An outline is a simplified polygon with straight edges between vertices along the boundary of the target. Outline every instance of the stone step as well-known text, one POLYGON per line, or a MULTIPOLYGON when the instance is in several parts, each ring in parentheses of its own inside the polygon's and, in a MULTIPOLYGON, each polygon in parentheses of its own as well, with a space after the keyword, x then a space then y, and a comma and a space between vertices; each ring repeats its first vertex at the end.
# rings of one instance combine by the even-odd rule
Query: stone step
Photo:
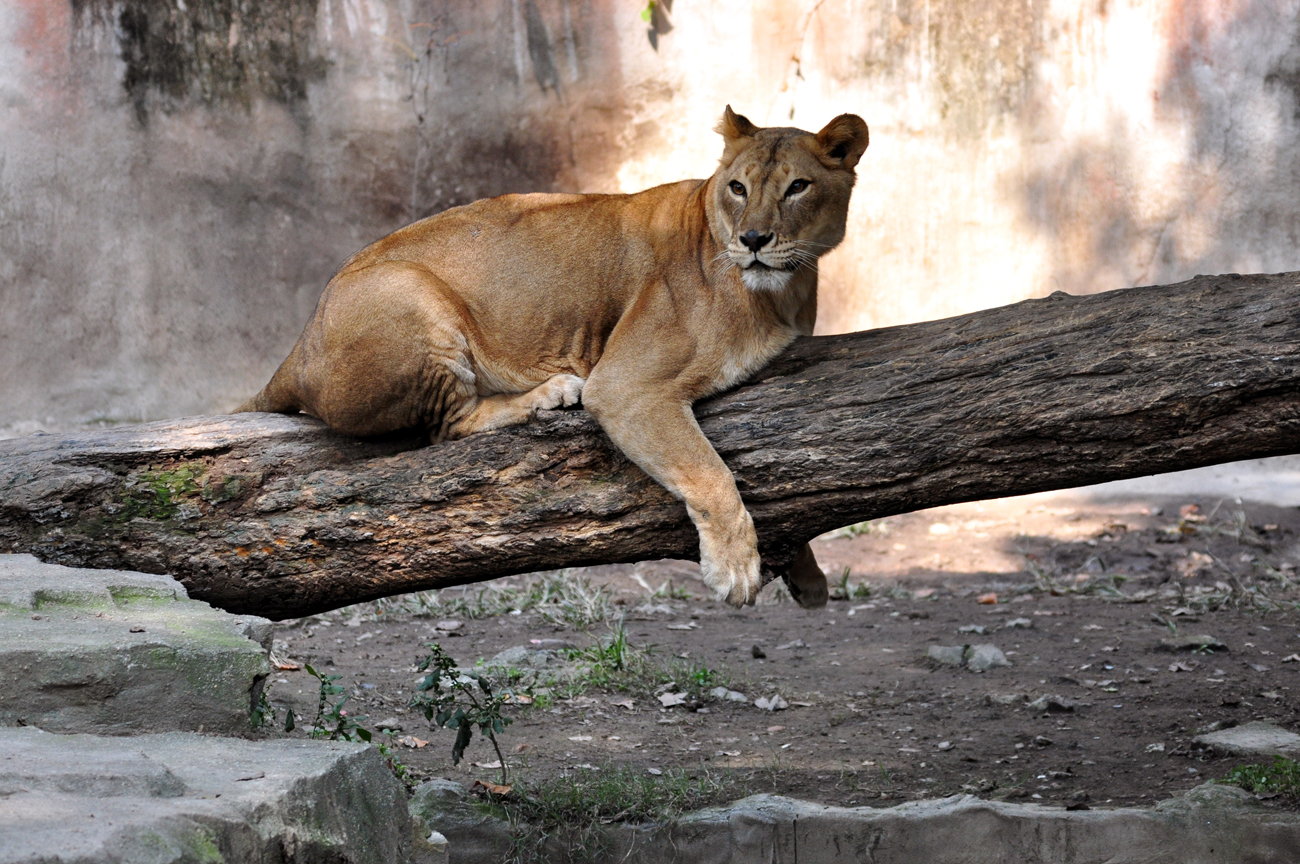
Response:
POLYGON ((269 666, 270 621, 252 616, 233 616, 188 597, 184 587, 171 577, 122 571, 80 569, 42 563, 30 555, 0 555, 0 726, 31 725, 50 731, 119 734, 176 730, 236 734, 249 731, 251 713, 260 698, 269 666))
POLYGON ((251 864, 435 864, 445 861, 445 851, 429 846, 408 814, 406 792, 374 748, 357 743, 286 739, 255 741, 176 732, 125 737, 50 733, 32 728, 0 728, 0 864, 211 864, 218 861, 251 864))

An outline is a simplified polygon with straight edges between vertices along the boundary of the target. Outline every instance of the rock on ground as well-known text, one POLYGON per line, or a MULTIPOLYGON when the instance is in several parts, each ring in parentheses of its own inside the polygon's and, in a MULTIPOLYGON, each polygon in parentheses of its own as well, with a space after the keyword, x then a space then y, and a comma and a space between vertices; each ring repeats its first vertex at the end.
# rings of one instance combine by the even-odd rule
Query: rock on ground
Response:
POLYGON ((259 699, 269 668, 270 623, 261 618, 231 615, 189 598, 182 584, 167 576, 120 571, 71 568, 42 563, 30 555, 0 555, 0 725, 33 725, 51 731, 118 734, 177 730, 240 734, 250 730, 250 712, 259 699))
POLYGON ((1006 667, 1011 665, 1004 653, 995 645, 987 643, 980 644, 944 646, 940 645, 930 645, 927 650, 927 659, 938 665, 964 667, 973 672, 985 672, 995 668, 1006 667))
POLYGON ((1300 759, 1300 735, 1271 723, 1259 721, 1253 721, 1241 725, 1197 736, 1193 743, 1229 754, 1250 757, 1282 756, 1293 759, 1300 759))
POLYGON ((405 791, 374 748, 356 743, 292 740, 253 741, 179 733, 117 737, 53 734, 30 728, 0 729, 0 864, 208 864, 218 861, 252 864, 433 864, 446 859, 429 845, 408 815, 405 791))

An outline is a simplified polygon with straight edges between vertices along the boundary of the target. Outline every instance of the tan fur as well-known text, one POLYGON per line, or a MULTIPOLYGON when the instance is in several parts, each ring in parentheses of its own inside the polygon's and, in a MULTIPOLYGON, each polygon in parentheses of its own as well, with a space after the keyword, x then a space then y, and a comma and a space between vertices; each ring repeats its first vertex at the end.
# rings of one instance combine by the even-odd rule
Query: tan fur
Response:
MULTIPOLYGON (((818 258, 842 240, 856 163, 868 145, 867 127, 859 117, 841 114, 816 135, 794 128, 758 128, 727 108, 719 128, 726 144, 720 166, 710 179, 681 181, 630 195, 508 195, 455 208, 400 229, 353 256, 327 286, 307 327, 273 378, 241 411, 306 411, 344 433, 362 436, 422 427, 437 441, 524 422, 537 411, 582 403, 625 454, 683 502, 698 531, 703 579, 732 605, 752 604, 761 586, 755 531, 729 471, 696 425, 691 403, 742 381, 815 324, 818 258)), ((806 549, 787 576, 802 586, 802 596, 825 603, 825 580, 806 549)))

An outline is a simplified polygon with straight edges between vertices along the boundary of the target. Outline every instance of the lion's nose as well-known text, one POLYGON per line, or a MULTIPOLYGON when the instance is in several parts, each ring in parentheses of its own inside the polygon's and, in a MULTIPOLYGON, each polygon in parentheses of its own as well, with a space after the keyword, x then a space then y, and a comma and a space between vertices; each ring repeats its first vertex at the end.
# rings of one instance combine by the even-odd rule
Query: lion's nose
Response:
POLYGON ((758 231, 751 229, 741 234, 739 238, 742 244, 748 249, 753 252, 757 252, 772 240, 774 235, 770 233, 760 235, 758 231))

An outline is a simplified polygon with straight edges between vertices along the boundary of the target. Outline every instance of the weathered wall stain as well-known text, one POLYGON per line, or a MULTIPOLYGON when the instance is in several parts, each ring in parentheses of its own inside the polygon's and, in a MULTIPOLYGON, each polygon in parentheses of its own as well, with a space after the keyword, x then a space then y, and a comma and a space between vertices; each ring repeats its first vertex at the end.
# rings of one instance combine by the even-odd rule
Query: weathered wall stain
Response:
POLYGON ((169 0, 71 0, 74 20, 79 27, 111 26, 116 34, 123 64, 122 84, 141 123, 146 122, 151 108, 171 112, 192 101, 211 106, 232 102, 247 108, 255 98, 267 98, 288 105, 304 99, 308 83, 323 79, 329 61, 317 52, 315 36, 317 0, 286 0, 277 3, 258 0, 209 0, 182 4, 169 0))
POLYGON ((535 0, 525 0, 524 6, 528 51, 532 63, 533 73, 538 86, 543 90, 556 90, 559 84, 559 74, 554 58, 550 35, 535 0))
POLYGON ((1296 49, 1280 58, 1265 72, 1264 83, 1284 93, 1293 106, 1293 118, 1300 120, 1300 21, 1296 21, 1292 30, 1291 40, 1296 49))

